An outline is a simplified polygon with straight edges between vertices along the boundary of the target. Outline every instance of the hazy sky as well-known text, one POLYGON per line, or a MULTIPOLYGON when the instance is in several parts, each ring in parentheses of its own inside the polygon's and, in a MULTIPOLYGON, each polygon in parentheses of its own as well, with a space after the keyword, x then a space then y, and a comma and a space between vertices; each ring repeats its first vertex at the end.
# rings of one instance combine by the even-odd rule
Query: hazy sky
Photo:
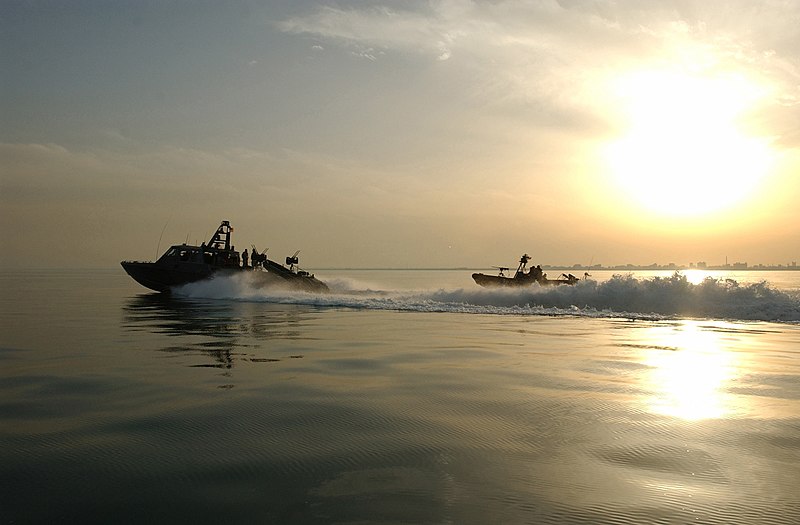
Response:
POLYGON ((237 249, 254 243, 278 260, 300 248, 302 265, 310 268, 352 266, 417 267, 511 264, 525 251, 539 264, 734 262, 785 264, 800 257, 800 1, 711 0, 371 1, 17 1, 1 0, 0 7, 0 218, 5 231, 0 266, 111 266, 123 259, 153 259, 163 228, 162 252, 171 243, 205 241, 223 218, 232 221, 237 249))

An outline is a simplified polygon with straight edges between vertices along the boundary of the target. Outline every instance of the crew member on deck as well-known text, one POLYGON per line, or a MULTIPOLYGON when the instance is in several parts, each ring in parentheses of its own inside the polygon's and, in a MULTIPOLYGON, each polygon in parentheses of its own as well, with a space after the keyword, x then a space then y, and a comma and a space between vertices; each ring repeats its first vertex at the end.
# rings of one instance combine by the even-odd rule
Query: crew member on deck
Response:
POLYGON ((247 249, 245 249, 242 254, 243 268, 246 269, 248 268, 248 253, 247 249))

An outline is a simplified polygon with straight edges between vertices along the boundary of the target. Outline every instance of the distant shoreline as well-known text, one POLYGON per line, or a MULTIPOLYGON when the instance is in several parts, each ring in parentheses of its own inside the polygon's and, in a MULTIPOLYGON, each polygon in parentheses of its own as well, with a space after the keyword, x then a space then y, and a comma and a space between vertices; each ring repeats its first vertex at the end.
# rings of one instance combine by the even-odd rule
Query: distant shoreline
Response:
MULTIPOLYGON (((760 271, 800 271, 800 266, 750 266, 742 268, 730 266, 717 266, 701 268, 682 266, 636 266, 632 265, 614 266, 566 266, 541 264, 542 270, 571 272, 612 271, 622 272, 629 271, 676 271, 680 272, 692 270, 707 271, 733 271, 737 272, 760 271)), ((493 267, 358 267, 314 267, 309 270, 318 271, 455 271, 484 272, 498 271, 493 267)), ((74 267, 48 266, 29 266, 25 267, 8 267, 0 268, 0 273, 6 273, 52 271, 119 271, 118 266, 74 267)))
POLYGON ((542 268, 555 269, 590 270, 661 270, 685 271, 688 270, 711 271, 800 271, 800 266, 790 266, 786 265, 768 266, 764 265, 746 266, 728 265, 697 267, 677 265, 649 265, 645 266, 633 265, 622 265, 605 267, 601 266, 550 266, 542 265, 542 268))
MULTIPOLYGON (((800 271, 800 266, 757 266, 740 268, 731 266, 718 266, 701 268, 682 266, 639 266, 629 265, 605 267, 601 266, 572 266, 550 265, 541 265, 543 270, 580 271, 686 271, 693 270, 710 271, 800 271)), ((461 267, 431 267, 427 268, 421 267, 340 267, 318 267, 314 271, 485 271, 489 271, 484 267, 477 268, 461 267)))

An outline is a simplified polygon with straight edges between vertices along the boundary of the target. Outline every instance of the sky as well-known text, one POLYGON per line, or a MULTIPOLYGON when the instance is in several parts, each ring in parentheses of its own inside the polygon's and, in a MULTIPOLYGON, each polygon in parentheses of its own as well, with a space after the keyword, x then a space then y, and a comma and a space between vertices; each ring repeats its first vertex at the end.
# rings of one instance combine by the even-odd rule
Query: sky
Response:
POLYGON ((123 260, 152 260, 171 243, 207 241, 221 220, 231 221, 238 250, 255 245, 277 261, 299 249, 302 266, 310 268, 363 267, 419 268, 512 265, 526 251, 535 264, 765 263, 786 265, 800 257, 800 1, 709 0, 351 1, 93 1, 1 0, 0 5, 0 221, 5 231, 0 267, 111 267, 123 260))

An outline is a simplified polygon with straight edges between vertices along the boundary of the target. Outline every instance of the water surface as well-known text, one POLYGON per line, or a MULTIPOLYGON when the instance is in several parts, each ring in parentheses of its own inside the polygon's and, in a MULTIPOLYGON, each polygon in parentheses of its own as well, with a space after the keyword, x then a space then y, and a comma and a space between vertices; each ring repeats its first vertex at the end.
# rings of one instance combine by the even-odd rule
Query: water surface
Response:
POLYGON ((194 285, 175 298, 150 294, 117 270, 3 272, 0 299, 0 515, 3 523, 140 523, 144 521, 222 523, 800 523, 800 369, 797 282, 763 287, 763 279, 702 285, 643 275, 613 282, 610 275, 590 286, 561 291, 496 293, 476 288, 462 272, 317 271, 336 291, 327 297, 251 288, 241 281, 194 285), (682 307, 702 300, 709 303, 686 316, 682 307))

